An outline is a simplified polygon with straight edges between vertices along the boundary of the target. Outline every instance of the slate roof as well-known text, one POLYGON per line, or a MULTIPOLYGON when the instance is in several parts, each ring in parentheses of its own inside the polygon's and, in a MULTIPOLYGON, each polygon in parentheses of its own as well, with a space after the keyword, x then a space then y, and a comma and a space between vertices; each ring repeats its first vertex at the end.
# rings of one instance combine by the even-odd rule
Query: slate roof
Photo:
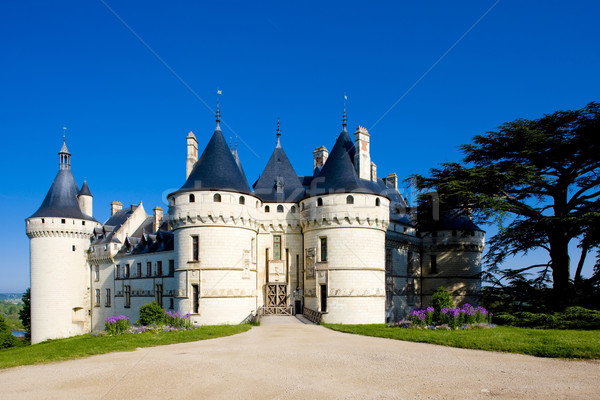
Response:
POLYGON ((175 193, 197 190, 218 190, 238 192, 247 194, 251 194, 247 181, 230 150, 220 129, 217 128, 184 185, 175 193))
POLYGON ((358 193, 379 194, 384 195, 385 185, 368 180, 360 179, 357 174, 353 163, 354 157, 354 145, 344 127, 323 167, 313 179, 310 185, 309 197, 319 195, 330 193, 358 193))
POLYGON ((453 209, 455 210, 441 211, 438 221, 432 221, 428 223, 420 223, 420 231, 448 230, 479 231, 485 232, 480 228, 467 216, 465 211, 461 209, 453 209))
POLYGON ((232 150, 232 154, 234 157, 234 159, 242 175, 245 182, 247 182, 247 179, 240 160, 237 150, 237 145, 236 143, 236 148, 232 150))
POLYGON ((294 170, 286 154, 278 141, 277 145, 274 150, 263 172, 253 186, 255 195, 265 202, 281 202, 283 203, 296 202, 303 198, 306 193, 301 181, 294 170), (278 192, 278 182, 282 186, 278 192))
POLYGON ((92 195, 86 180, 84 178, 84 182, 80 190, 79 191, 78 195, 86 195, 92 197, 94 196, 92 195))
MULTIPOLYGON (((80 208, 77 198, 79 189, 77 184, 70 169, 59 169, 59 170, 41 206, 30 218, 46 217, 71 218, 96 221, 96 219, 83 213, 80 208)), ((66 150, 66 146, 63 143, 63 146, 66 150)))

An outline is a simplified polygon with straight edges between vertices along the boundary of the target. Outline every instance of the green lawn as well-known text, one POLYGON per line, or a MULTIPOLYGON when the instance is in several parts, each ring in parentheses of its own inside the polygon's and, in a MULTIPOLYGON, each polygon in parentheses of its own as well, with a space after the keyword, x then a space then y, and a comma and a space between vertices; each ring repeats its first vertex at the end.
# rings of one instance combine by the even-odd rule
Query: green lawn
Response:
POLYGON ((196 341, 227 336, 248 331, 252 326, 245 324, 240 325, 230 325, 204 326, 198 329, 182 331, 155 333, 127 334, 114 336, 96 337, 89 335, 84 335, 63 339, 50 340, 45 342, 29 346, 12 348, 0 350, 0 369, 14 366, 36 364, 84 357, 92 355, 121 351, 132 351, 138 348, 196 341))
POLYGON ((367 325, 357 325, 323 324, 328 328, 341 332, 401 340, 428 343, 454 347, 525 354, 541 357, 566 358, 573 359, 600 359, 600 331, 568 330, 546 330, 498 326, 494 329, 458 330, 453 331, 391 328, 381 324, 367 325))

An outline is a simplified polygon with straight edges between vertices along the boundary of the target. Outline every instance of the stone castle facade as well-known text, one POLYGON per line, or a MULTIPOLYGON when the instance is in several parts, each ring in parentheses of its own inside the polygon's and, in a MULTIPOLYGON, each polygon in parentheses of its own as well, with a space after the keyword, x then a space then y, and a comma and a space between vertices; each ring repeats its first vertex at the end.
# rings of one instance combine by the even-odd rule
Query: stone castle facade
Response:
POLYGON ((93 217, 93 197, 86 181, 79 188, 71 172, 71 156, 64 142, 59 154, 59 171, 39 210, 25 221, 31 255, 31 307, 32 343, 104 329, 105 317, 123 314, 136 321, 140 306, 155 300, 164 308, 189 313, 196 324, 237 324, 257 314, 318 314, 325 323, 380 323, 404 317, 410 309, 427 305, 434 290, 441 285, 453 291, 457 303, 476 303, 481 289, 481 258, 485 233, 460 211, 444 213, 429 226, 419 226, 411 219, 406 199, 398 192, 396 173, 380 179, 370 156, 370 134, 360 126, 351 139, 344 125, 331 151, 319 146, 314 152, 314 168, 310 176, 297 176, 282 147, 278 128, 276 146, 260 178, 250 188, 236 150, 227 145, 220 128, 217 111, 217 127, 200 158, 197 137, 191 131, 187 137, 186 183, 168 197, 168 214, 156 206, 149 215, 142 203, 124 208, 118 200, 111 203, 111 217, 102 224, 93 217))

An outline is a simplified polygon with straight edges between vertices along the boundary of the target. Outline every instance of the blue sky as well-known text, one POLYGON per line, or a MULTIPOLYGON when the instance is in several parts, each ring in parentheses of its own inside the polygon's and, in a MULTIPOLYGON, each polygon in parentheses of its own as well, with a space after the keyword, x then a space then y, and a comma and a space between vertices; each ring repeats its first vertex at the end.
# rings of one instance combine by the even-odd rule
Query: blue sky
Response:
POLYGON ((185 174, 185 135, 192 129, 203 149, 213 131, 217 87, 222 90, 221 104, 226 136, 238 137, 240 156, 251 185, 265 166, 274 146, 277 117, 281 120, 283 146, 299 175, 311 173, 313 149, 321 144, 331 148, 340 129, 344 92, 348 97, 349 128, 353 130, 360 124, 370 129, 372 157, 382 177, 394 171, 403 178, 412 173, 424 173, 439 163, 461 159, 456 146, 519 116, 532 119, 559 109, 575 109, 600 98, 600 58, 597 23, 600 7, 598 1, 562 1, 346 2, 176 2, 93 0, 87 1, 33 1, 3 2, 0 6, 0 128, 4 144, 0 206, 4 213, 1 235, 0 292, 24 290, 29 284, 29 254, 24 220, 39 207, 57 171, 63 124, 67 127, 67 142, 72 155, 73 174, 80 185, 86 177, 93 193, 95 217, 103 222, 109 215, 110 202, 117 199, 126 205, 143 201, 147 210, 164 203, 164 194, 183 185, 185 174))

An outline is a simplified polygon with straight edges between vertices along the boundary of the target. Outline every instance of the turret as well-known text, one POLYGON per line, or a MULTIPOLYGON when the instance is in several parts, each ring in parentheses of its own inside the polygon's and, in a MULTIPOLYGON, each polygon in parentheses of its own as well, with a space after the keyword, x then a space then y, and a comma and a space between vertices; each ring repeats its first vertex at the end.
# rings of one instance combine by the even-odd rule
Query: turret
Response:
POLYGON ((84 182, 78 194, 78 202, 82 212, 88 216, 93 217, 93 195, 92 195, 86 180, 84 178, 84 182))
MULTIPOLYGON (((94 228, 101 226, 91 215, 91 201, 88 215, 80 205, 80 201, 86 202, 86 197, 91 198, 89 187, 78 200, 79 189, 71 171, 71 155, 64 141, 59 154, 59 170, 40 208, 26 220, 26 232, 30 240, 31 312, 31 342, 37 343, 48 339, 66 337, 85 333, 91 330, 90 311, 90 268, 87 262, 87 253, 94 228)), ((82 207, 86 209, 87 203, 82 207)))

